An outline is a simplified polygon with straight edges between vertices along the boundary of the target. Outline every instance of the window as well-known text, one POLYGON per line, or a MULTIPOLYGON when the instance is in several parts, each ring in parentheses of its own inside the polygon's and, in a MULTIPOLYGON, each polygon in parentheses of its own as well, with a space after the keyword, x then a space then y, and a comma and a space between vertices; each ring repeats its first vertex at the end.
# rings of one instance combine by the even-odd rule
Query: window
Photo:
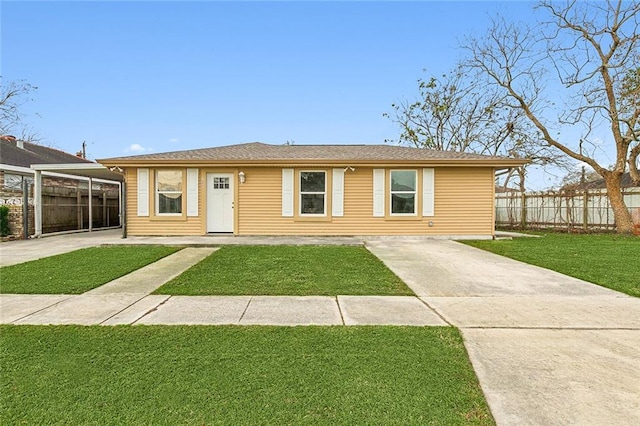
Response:
POLYGON ((391 196, 391 215, 416 215, 416 204, 417 172, 414 170, 391 170, 391 184, 390 188, 391 196))
POLYGON ((326 215, 326 172, 322 171, 304 171, 300 173, 300 215, 326 215))
POLYGON ((8 190, 22 191, 23 187, 23 180, 26 180, 29 186, 33 185, 33 177, 29 176, 17 175, 9 173, 4 173, 4 188, 8 190))
POLYGON ((176 170, 158 170, 156 173, 156 213, 171 215, 182 214, 182 207, 183 175, 182 171, 176 170))
POLYGON ((230 189, 230 179, 227 177, 214 177, 213 186, 214 189, 230 189))

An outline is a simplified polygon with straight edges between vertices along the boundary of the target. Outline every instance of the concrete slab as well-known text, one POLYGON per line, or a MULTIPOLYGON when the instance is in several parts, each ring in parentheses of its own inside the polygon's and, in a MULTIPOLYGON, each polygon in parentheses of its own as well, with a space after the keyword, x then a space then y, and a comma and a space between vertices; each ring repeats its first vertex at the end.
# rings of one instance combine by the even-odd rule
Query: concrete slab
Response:
POLYGON ((135 324, 195 325, 211 325, 238 324, 250 301, 251 296, 172 296, 163 303, 158 305, 156 309, 139 319, 135 324))
POLYGON ((449 325, 416 297, 410 296, 338 296, 337 300, 341 310, 345 325, 399 325, 432 326, 449 325))
POLYGON ((47 295, 15 294, 0 294, 0 324, 8 324, 39 311, 49 307, 66 299, 74 296, 66 295, 47 295))
POLYGON ((96 325, 101 323, 125 309, 143 297, 140 295, 122 294, 120 295, 82 295, 70 297, 56 304, 32 314, 14 322, 14 324, 19 324, 56 325, 63 324, 96 325))
POLYGON ((640 299, 631 297, 581 297, 577 296, 555 297, 522 297, 422 297, 424 301, 447 320, 459 327, 564 328, 587 328, 602 329, 609 328, 640 329, 640 299))
POLYGON ((522 296, 526 295, 545 296, 580 296, 591 295, 616 296, 617 292, 549 270, 520 262, 453 241, 431 240, 409 243, 401 241, 387 240, 366 241, 366 247, 377 256, 419 296, 522 296))
POLYGON ((149 295, 136 302, 127 308, 101 323, 101 325, 122 325, 133 324, 141 318, 158 308, 164 302, 172 296, 165 295, 149 295))
POLYGON ((217 250, 219 248, 205 247, 198 248, 185 248, 175 253, 97 288, 83 294, 87 295, 118 294, 149 294, 170 280, 179 275, 217 250))
POLYGON ((0 244, 0 266, 6 266, 64 253, 87 247, 118 244, 137 245, 151 244, 156 245, 193 246, 256 245, 363 245, 363 239, 359 237, 311 236, 243 236, 221 235, 181 236, 129 236, 123 239, 121 229, 112 229, 90 232, 72 233, 47 236, 26 240, 11 241, 0 244))
POLYGON ((516 232, 508 231, 495 231, 495 237, 498 238, 506 237, 509 238, 541 238, 541 236, 539 235, 529 234, 516 232))
POLYGON ((519 330, 509 329, 462 329, 465 345, 486 397, 498 425, 640 425, 640 330, 519 330))
POLYGON ((122 240, 124 244, 151 244, 174 245, 207 246, 232 245, 363 245, 363 238, 344 236, 237 236, 225 234, 221 235, 213 234, 208 235, 194 236, 129 236, 126 240, 122 240))
POLYGON ((240 322, 244 325, 254 324, 265 325, 339 325, 343 324, 338 306, 335 298, 326 296, 254 296, 240 322))

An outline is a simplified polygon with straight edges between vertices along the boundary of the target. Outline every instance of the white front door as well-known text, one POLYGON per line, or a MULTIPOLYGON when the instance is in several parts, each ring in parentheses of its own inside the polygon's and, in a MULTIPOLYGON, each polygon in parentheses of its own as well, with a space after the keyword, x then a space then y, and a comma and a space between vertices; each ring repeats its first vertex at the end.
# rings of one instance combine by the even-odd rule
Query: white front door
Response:
POLYGON ((234 232, 234 207, 233 174, 223 173, 207 173, 207 232, 213 233, 230 232, 234 232))

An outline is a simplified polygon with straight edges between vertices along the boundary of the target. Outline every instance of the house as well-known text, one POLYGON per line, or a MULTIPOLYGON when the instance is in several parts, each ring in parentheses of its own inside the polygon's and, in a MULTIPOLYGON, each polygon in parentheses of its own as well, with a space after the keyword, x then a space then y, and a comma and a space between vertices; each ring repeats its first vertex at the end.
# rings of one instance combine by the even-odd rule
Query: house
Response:
MULTIPOLYGON (((598 178, 598 179, 574 185, 574 187, 568 189, 580 190, 578 191, 597 189, 606 189, 606 184, 604 178, 598 178)), ((632 180, 629 172, 627 172, 623 174, 622 173, 620 185, 621 189, 630 188, 636 188, 640 185, 632 180)))
POLYGON ((9 223, 12 237, 23 237, 45 233, 113 226, 119 226, 119 219, 120 176, 89 160, 55 149, 23 141, 9 135, 2 135, 0 139, 0 205, 7 205, 9 209, 9 223))
POLYGON ((272 145, 257 142, 228 146, 104 159, 97 161, 110 168, 116 167, 124 171, 126 187, 126 211, 128 235, 203 235, 213 233, 230 233, 236 235, 375 235, 492 236, 494 232, 494 178, 496 170, 520 166, 525 160, 385 145, 272 145))

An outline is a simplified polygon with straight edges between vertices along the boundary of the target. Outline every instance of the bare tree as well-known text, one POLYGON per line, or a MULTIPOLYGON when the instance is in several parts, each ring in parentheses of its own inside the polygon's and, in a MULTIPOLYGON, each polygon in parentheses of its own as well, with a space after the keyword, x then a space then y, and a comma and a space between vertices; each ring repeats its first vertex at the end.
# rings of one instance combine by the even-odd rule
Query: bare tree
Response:
MULTIPOLYGON (((538 132, 525 117, 522 111, 511 108, 506 104, 508 97, 497 88, 488 88, 472 70, 458 65, 453 71, 438 78, 432 76, 418 81, 419 99, 413 102, 402 101, 392 104, 393 112, 383 114, 400 126, 401 132, 398 142, 407 145, 430 149, 477 153, 496 156, 501 155, 531 160, 531 164, 565 166, 564 158, 537 141, 538 132)), ((521 191, 525 190, 526 166, 518 168, 510 169, 502 180, 504 187, 508 186, 514 176, 518 177, 521 191)))
POLYGON ((468 39, 464 46, 470 53, 471 59, 468 65, 483 72, 492 86, 501 89, 508 98, 510 107, 521 111, 538 130, 545 145, 592 167, 605 181, 618 233, 632 233, 633 226, 630 213, 625 204, 620 187, 621 177, 628 167, 634 179, 638 180, 638 157, 640 153, 640 103, 638 99, 638 65, 640 61, 640 37, 639 33, 640 5, 638 1, 611 0, 595 2, 580 2, 576 0, 560 3, 544 0, 538 7, 549 19, 534 28, 501 19, 495 20, 486 37, 468 39), (607 168, 596 158, 603 149, 608 144, 616 151, 613 165, 607 168))
POLYGON ((21 108, 24 104, 32 100, 30 95, 38 88, 22 80, 18 81, 11 81, 7 83, 0 76, 0 135, 12 134, 20 139, 31 142, 37 142, 41 139, 36 132, 24 122, 24 114, 21 108))
POLYGON ((578 189, 584 189, 584 185, 590 183, 598 181, 601 178, 593 169, 582 166, 573 170, 568 173, 563 177, 558 189, 561 191, 570 191, 578 189))

